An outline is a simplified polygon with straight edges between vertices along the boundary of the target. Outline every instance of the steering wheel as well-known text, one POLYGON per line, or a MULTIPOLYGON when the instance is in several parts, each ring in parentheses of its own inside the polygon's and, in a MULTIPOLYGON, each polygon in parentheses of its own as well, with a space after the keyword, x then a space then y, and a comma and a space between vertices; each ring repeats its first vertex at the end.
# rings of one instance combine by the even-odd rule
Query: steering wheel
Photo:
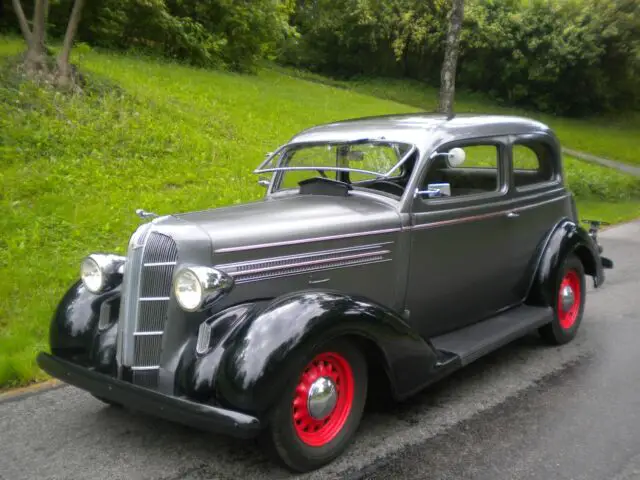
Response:
POLYGON ((393 195, 402 196, 404 192, 404 188, 397 184, 389 181, 383 180, 378 180, 368 185, 368 189, 369 188, 377 189, 393 195))

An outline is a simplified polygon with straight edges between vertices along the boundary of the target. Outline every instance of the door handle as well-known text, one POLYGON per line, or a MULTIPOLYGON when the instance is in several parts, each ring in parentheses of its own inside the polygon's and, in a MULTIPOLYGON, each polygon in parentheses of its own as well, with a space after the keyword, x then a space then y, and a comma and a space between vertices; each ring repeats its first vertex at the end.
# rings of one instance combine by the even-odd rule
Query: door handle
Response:
POLYGON ((507 218, 517 218, 521 215, 518 213, 513 211, 506 213, 507 218))

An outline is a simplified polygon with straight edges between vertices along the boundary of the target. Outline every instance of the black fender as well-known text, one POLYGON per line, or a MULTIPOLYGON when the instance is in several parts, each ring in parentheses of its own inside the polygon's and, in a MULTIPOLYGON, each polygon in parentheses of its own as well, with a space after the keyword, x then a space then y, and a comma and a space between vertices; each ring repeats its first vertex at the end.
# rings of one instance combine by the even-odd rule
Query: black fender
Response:
POLYGON ((296 380, 310 353, 319 344, 334 338, 348 336, 370 347, 385 370, 374 374, 387 375, 394 397, 403 398, 428 383, 437 361, 437 352, 395 312, 370 300, 334 292, 313 290, 289 294, 275 299, 262 308, 250 310, 234 330, 211 355, 217 356, 215 378, 216 395, 220 401, 242 411, 264 414, 296 380))
POLYGON ((605 279, 602 259, 600 255, 600 248, 586 230, 571 220, 565 218, 555 225, 540 246, 534 262, 534 266, 526 303, 536 305, 553 306, 555 293, 557 286, 555 285, 558 270, 567 256, 574 253, 579 257, 584 267, 586 274, 593 277, 594 287, 598 287, 602 285, 605 279))
POLYGON ((94 366, 103 371, 111 371, 115 363, 115 335, 120 295, 120 285, 102 294, 94 294, 87 290, 82 281, 78 280, 68 289, 57 306, 50 324, 49 335, 49 341, 52 354, 85 366, 94 366), (98 328, 101 312, 110 316, 107 326, 101 333, 98 328), (102 306, 109 302, 116 307, 105 311, 102 306))

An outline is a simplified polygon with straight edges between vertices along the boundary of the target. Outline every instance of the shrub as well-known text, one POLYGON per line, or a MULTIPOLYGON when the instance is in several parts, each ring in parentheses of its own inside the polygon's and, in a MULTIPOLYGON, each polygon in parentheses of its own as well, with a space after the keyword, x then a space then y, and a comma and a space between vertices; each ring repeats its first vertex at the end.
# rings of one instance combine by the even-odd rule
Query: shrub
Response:
MULTIPOLYGON (((618 109, 632 109, 640 106, 640 83, 637 79, 640 71, 640 3, 636 0, 467 0, 458 72, 458 84, 469 89, 485 92, 506 103, 521 105, 559 114, 580 115, 618 109)), ((406 76, 438 85, 447 22, 448 2, 437 0, 427 2, 415 0, 346 0, 342 2, 318 0, 313 2, 299 1, 293 20, 301 35, 300 41, 287 43, 281 61, 339 77, 361 75, 406 76)))

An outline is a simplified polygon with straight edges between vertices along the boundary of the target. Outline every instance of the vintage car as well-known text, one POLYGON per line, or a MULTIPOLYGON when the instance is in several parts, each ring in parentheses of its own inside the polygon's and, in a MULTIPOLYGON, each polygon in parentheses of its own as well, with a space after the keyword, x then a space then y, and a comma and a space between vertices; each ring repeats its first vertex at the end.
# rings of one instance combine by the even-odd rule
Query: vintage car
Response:
POLYGON ((585 303, 585 275, 592 276, 595 288, 604 282, 604 269, 614 266, 597 241, 598 221, 588 231, 580 225, 575 202, 564 181, 560 145, 553 131, 542 123, 518 117, 482 115, 445 116, 425 113, 362 118, 317 126, 304 131, 267 156, 255 172, 266 189, 265 198, 241 205, 163 216, 137 211, 146 221, 131 235, 126 256, 93 253, 81 261, 80 278, 62 298, 50 326, 50 353, 40 352, 37 363, 49 374, 82 389, 109 404, 119 405, 202 429, 262 441, 268 450, 293 471, 309 471, 336 459, 353 440, 367 400, 386 392, 399 401, 512 340, 537 330, 546 341, 561 345, 573 339, 580 325, 585 303))

